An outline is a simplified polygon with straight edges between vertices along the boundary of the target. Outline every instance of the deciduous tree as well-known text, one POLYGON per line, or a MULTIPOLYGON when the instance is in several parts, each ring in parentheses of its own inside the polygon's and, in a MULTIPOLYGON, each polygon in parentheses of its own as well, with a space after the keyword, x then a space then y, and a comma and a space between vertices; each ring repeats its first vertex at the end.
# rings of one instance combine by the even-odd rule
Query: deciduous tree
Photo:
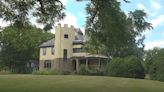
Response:
POLYGON ((18 28, 16 27, 18 26, 11 26, 7 27, 2 31, 0 33, 0 49, 1 47, 0 56, 0 60, 3 65, 8 67, 8 68, 14 72, 20 73, 24 73, 25 71, 25 66, 30 60, 34 60, 38 61, 39 57, 39 46, 42 42, 46 41, 51 38, 55 36, 54 35, 48 32, 44 32, 43 30, 36 28, 32 26, 28 26, 28 28, 26 24, 26 27, 18 28))
POLYGON ((44 29, 47 30, 51 29, 55 22, 63 18, 65 15, 63 11, 64 10, 64 6, 60 0, 0 0, 0 18, 2 18, 6 21, 8 21, 15 24, 20 27, 25 26, 30 23, 29 19, 32 18, 36 18, 38 23, 40 23, 44 24, 44 29))
MULTIPOLYGON (((136 55, 136 53, 138 57, 142 55, 142 57, 144 45, 143 43, 144 37, 142 34, 145 30, 150 29, 151 29, 151 24, 149 23, 145 20, 146 16, 147 16, 145 12, 141 10, 135 10, 134 12, 130 12, 127 16, 121 9, 120 6, 120 2, 119 2, 116 0, 90 0, 90 1, 87 5, 86 9, 88 16, 87 15, 86 28, 86 32, 89 38, 90 39, 88 40, 93 42, 89 42, 91 47, 96 48, 98 48, 94 50, 99 50, 98 52, 102 52, 101 49, 102 51, 101 47, 100 50, 99 47, 104 46, 102 47, 106 49, 103 51, 106 55, 112 56, 116 56, 123 57, 129 55, 136 55)), ((103 53, 98 53, 101 54, 103 53)))

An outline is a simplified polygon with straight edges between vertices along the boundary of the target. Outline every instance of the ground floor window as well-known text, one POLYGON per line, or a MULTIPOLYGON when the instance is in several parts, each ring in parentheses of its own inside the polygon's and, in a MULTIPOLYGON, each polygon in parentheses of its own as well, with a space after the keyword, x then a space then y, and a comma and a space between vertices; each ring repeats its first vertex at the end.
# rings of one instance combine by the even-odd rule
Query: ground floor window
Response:
POLYGON ((50 69, 51 67, 51 61, 49 60, 45 60, 44 64, 44 68, 50 69))
POLYGON ((64 49, 63 54, 64 57, 64 61, 67 61, 67 49, 64 49))

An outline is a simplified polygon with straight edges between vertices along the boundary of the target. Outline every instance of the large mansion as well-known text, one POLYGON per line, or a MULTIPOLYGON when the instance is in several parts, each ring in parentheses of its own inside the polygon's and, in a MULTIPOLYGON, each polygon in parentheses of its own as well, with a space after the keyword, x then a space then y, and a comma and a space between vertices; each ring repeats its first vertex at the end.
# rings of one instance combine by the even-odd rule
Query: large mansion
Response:
POLYGON ((81 64, 85 64, 87 67, 92 68, 97 68, 99 69, 104 67, 107 63, 107 61, 108 57, 100 55, 92 55, 88 53, 84 52, 83 46, 85 43, 84 39, 84 35, 80 29, 77 29, 72 26, 70 28, 66 23, 63 28, 60 24, 57 25, 55 29, 55 38, 52 39, 40 45, 40 51, 39 66, 39 70, 50 69, 56 69, 62 71, 74 71, 78 72, 79 71, 79 67, 81 64))

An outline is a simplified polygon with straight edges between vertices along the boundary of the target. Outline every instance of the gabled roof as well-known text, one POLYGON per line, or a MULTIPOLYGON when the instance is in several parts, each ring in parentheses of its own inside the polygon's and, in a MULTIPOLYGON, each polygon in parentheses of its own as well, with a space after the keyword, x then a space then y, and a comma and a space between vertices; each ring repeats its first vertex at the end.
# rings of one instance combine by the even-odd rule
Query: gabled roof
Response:
POLYGON ((48 40, 48 41, 43 43, 39 46, 40 48, 47 47, 54 47, 55 42, 54 44, 55 40, 55 38, 52 39, 48 40))
POLYGON ((75 30, 77 31, 77 33, 83 36, 83 34, 80 28, 75 30))
MULTIPOLYGON (((84 36, 81 30, 79 29, 75 29, 76 33, 75 36, 75 40, 71 43, 74 45, 80 44, 84 44, 84 36)), ((48 42, 44 42, 38 47, 42 48, 47 47, 54 47, 55 43, 55 38, 52 39, 47 41, 48 42)))
MULTIPOLYGON (((55 38, 54 38, 50 40, 48 40, 48 41, 43 43, 39 46, 40 48, 49 47, 54 47, 55 42, 55 38)), ((74 40, 72 44, 75 45, 80 44, 84 44, 84 41, 80 40, 74 40)))
POLYGON ((87 58, 102 58, 107 59, 111 59, 111 58, 104 55, 92 54, 85 56, 87 58))

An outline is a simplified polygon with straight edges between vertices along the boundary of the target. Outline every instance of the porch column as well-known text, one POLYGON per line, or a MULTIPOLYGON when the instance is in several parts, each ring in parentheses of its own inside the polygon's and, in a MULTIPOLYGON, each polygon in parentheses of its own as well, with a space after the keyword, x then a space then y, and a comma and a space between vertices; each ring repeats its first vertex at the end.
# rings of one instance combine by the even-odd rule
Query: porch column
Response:
POLYGON ((76 72, 79 72, 79 59, 76 59, 76 72))
POLYGON ((106 66, 107 66, 109 62, 108 61, 110 60, 106 60, 106 66))
POLYGON ((88 58, 86 58, 86 66, 88 69, 88 58))
POLYGON ((101 61, 99 57, 98 62, 98 67, 100 70, 100 65, 101 61))

